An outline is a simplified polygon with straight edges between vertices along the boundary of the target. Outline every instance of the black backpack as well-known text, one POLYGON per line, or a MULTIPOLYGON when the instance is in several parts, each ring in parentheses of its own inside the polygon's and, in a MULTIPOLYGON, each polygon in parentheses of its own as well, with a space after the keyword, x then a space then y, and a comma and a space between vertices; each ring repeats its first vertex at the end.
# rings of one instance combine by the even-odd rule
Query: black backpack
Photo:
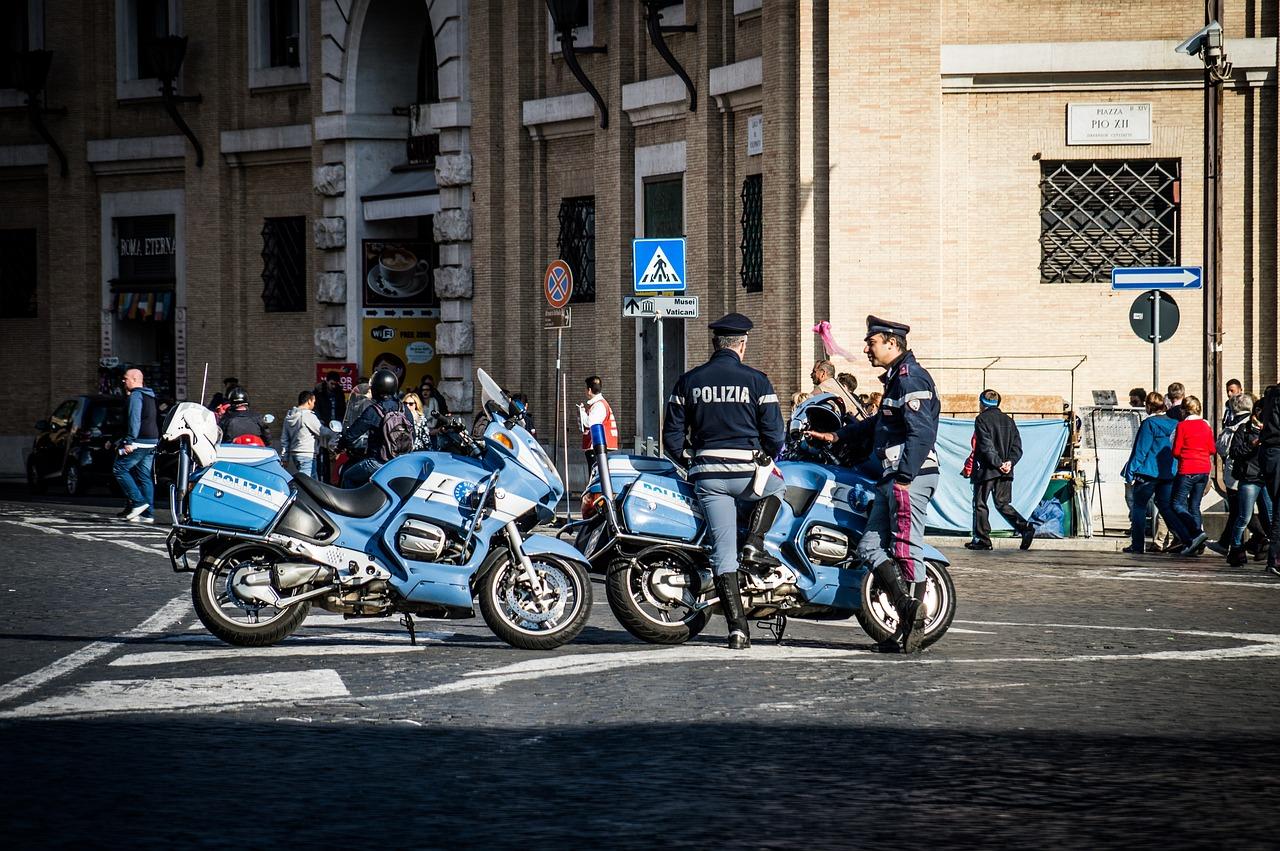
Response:
POLYGON ((380 443, 376 450, 375 457, 384 463, 398 456, 412 452, 414 443, 414 434, 412 422, 403 407, 399 405, 394 409, 389 411, 377 405, 381 416, 380 443))

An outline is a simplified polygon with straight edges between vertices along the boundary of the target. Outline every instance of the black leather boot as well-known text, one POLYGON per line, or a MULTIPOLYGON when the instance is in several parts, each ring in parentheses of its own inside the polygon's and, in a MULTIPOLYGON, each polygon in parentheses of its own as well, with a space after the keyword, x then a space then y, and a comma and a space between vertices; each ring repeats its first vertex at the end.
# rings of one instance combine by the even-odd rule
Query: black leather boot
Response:
POLYGON ((910 586, 902 577, 898 563, 892 559, 881 562, 873 571, 877 579, 888 594, 897 614, 898 624, 895 634, 889 639, 877 645, 877 650, 881 652, 905 651, 905 642, 914 624, 916 615, 917 603, 912 595, 910 586))
POLYGON ((924 604, 924 597, 927 586, 926 582, 914 582, 912 592, 909 618, 904 615, 903 620, 903 627, 902 644, 904 653, 915 653, 920 651, 924 636, 927 611, 924 604))
POLYGON ((739 555, 740 563, 769 567, 776 566, 781 563, 765 550, 764 537, 770 529, 782 505, 782 499, 776 495, 759 499, 754 508, 746 541, 739 555))
POLYGON ((741 650, 750 648, 749 624, 744 611, 739 588, 737 574, 716 575, 715 583, 722 610, 728 624, 729 635, 727 647, 732 650, 741 650))
POLYGON ((1248 565, 1249 556, 1245 547, 1232 545, 1229 550, 1226 559, 1228 566, 1239 567, 1248 565))

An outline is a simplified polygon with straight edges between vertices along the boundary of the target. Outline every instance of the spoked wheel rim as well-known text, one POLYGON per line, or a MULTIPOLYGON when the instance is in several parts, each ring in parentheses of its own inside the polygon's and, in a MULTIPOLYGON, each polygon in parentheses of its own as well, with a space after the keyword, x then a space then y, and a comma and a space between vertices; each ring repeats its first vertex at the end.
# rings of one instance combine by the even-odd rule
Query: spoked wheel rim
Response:
POLYGON ((524 569, 518 561, 511 561, 501 568, 501 573, 490 585, 490 600, 494 610, 512 629, 528 635, 541 636, 552 634, 572 624, 584 601, 584 591, 577 573, 556 562, 534 559, 532 564, 538 587, 533 587, 526 577, 524 569))
POLYGON ((660 626, 673 626, 688 625, 698 617, 701 611, 695 608, 696 600, 690 589, 697 587, 698 579, 694 570, 688 565, 674 559, 663 558, 654 562, 628 568, 627 587, 632 606, 636 612, 649 621, 660 626), (674 584, 682 580, 684 585, 674 584))
POLYGON ((289 607, 279 607, 243 600, 237 596, 232 585, 237 571, 269 566, 270 562, 261 556, 223 560, 213 569, 204 571, 202 577, 206 599, 215 603, 209 613, 231 625, 243 628, 258 628, 268 626, 290 616, 289 607))
MULTIPOLYGON (((924 602, 926 613, 925 623, 923 635, 928 637, 947 623, 946 613, 951 605, 950 592, 947 583, 941 581, 933 565, 929 563, 926 568, 926 590, 924 602)), ((895 633, 898 627, 898 615, 890 596, 876 579, 872 586, 869 610, 876 623, 890 634, 895 633)))

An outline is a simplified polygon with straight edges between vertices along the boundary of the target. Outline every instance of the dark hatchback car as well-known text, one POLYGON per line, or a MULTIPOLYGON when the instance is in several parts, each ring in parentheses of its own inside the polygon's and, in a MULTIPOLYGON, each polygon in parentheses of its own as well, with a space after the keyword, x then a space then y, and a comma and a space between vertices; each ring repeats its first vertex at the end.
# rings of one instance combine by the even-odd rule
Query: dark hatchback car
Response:
POLYGON ((32 490, 38 493, 55 484, 69 495, 76 495, 93 485, 106 485, 114 489, 115 485, 111 470, 117 454, 115 446, 126 432, 127 398, 114 396, 83 395, 70 398, 61 403, 47 419, 35 423, 38 433, 27 461, 27 479, 32 490))

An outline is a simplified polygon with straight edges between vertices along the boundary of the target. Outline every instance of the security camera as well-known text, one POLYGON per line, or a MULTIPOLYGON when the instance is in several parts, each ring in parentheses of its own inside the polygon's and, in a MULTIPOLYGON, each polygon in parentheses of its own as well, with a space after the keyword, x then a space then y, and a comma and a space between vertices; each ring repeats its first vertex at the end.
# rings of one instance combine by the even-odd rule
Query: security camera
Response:
POLYGON ((1197 55, 1204 51, 1209 55, 1215 55, 1220 54, 1223 42, 1223 29, 1220 23, 1213 21, 1174 49, 1178 53, 1189 55, 1197 55))

